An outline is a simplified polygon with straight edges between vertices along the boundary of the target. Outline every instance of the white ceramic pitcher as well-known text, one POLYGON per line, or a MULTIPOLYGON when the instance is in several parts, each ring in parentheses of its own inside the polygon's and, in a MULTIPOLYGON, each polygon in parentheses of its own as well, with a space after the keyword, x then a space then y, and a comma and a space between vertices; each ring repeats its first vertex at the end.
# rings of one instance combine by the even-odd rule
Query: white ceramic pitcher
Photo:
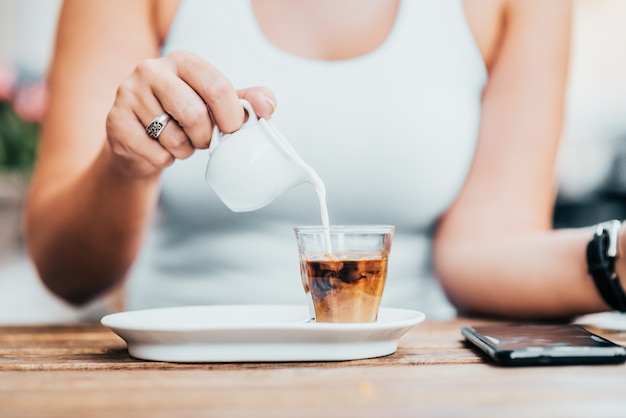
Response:
POLYGON ((225 205, 234 212, 243 212, 257 210, 267 205, 288 190, 302 183, 309 182, 315 185, 322 184, 316 172, 300 158, 296 151, 272 123, 262 118, 258 118, 249 102, 240 100, 248 115, 248 119, 239 130, 230 134, 224 134, 215 125, 209 149, 209 158, 205 173, 205 179, 225 205))

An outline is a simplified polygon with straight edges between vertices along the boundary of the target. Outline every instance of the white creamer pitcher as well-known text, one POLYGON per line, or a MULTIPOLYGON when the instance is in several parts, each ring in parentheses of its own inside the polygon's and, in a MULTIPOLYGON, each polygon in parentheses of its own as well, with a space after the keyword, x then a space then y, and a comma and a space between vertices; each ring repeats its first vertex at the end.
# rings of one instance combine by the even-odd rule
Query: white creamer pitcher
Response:
POLYGON ((243 212, 256 210, 266 206, 289 189, 306 182, 312 183, 319 193, 324 187, 316 172, 300 158, 296 151, 272 123, 262 118, 258 118, 249 102, 240 100, 248 115, 248 119, 239 130, 230 134, 224 134, 215 125, 209 149, 209 158, 205 173, 205 179, 225 205, 234 212, 243 212))

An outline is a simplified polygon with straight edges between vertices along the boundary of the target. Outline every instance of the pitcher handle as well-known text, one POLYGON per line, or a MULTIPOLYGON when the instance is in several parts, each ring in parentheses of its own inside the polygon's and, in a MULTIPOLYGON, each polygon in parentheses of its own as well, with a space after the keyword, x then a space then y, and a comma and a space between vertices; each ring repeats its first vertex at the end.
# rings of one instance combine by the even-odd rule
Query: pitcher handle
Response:
MULTIPOLYGON (((212 134, 208 151, 209 155, 211 155, 218 144, 229 134, 225 134, 221 132, 216 123, 214 123, 212 134)), ((244 129, 247 124, 253 119, 256 123, 259 119, 253 109, 251 104, 245 99, 240 99, 239 101, 247 113, 249 118, 244 122, 239 130, 244 129)))

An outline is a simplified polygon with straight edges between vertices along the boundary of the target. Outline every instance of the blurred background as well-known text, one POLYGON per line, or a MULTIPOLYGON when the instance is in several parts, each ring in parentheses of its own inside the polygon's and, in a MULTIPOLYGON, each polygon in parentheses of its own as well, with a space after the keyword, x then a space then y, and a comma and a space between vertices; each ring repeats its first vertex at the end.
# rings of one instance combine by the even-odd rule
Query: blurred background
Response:
POLYGON ((575 7, 572 50, 566 116, 558 170, 559 192, 555 217, 555 226, 560 227, 589 225, 611 218, 626 219, 626 51, 623 47, 626 43, 626 0, 575 0, 575 7))
POLYGON ((111 303, 105 299, 80 309, 75 309, 56 298, 40 283, 35 270, 25 252, 21 227, 23 202, 35 153, 40 121, 46 108, 47 100, 45 77, 53 46, 55 29, 61 0, 0 0, 0 324, 59 323, 98 319, 111 303))
MULTIPOLYGON (((72 308, 54 297, 41 285, 25 251, 20 228, 23 201, 35 152, 40 119, 46 108, 45 76, 52 49, 60 0, 0 0, 0 324, 56 323, 98 319, 110 307, 110 301, 99 301, 80 309, 72 308)), ((626 0, 574 0, 573 41, 565 123, 557 171, 559 186, 554 222, 556 227, 586 226, 612 218, 626 219, 626 52, 623 47, 626 43, 626 0)))

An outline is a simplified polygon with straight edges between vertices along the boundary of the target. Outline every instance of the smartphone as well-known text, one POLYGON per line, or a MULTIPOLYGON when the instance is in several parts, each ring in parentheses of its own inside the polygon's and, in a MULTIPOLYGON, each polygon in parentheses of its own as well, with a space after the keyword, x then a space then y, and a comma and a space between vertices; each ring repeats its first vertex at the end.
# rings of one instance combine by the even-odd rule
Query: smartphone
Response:
POLYGON ((567 365, 598 364, 617 364, 626 362, 626 349, 622 346, 595 334, 578 325, 568 324, 555 325, 551 324, 515 324, 507 324, 489 325, 472 327, 468 326, 461 329, 468 342, 485 353, 499 365, 508 366, 567 365))

